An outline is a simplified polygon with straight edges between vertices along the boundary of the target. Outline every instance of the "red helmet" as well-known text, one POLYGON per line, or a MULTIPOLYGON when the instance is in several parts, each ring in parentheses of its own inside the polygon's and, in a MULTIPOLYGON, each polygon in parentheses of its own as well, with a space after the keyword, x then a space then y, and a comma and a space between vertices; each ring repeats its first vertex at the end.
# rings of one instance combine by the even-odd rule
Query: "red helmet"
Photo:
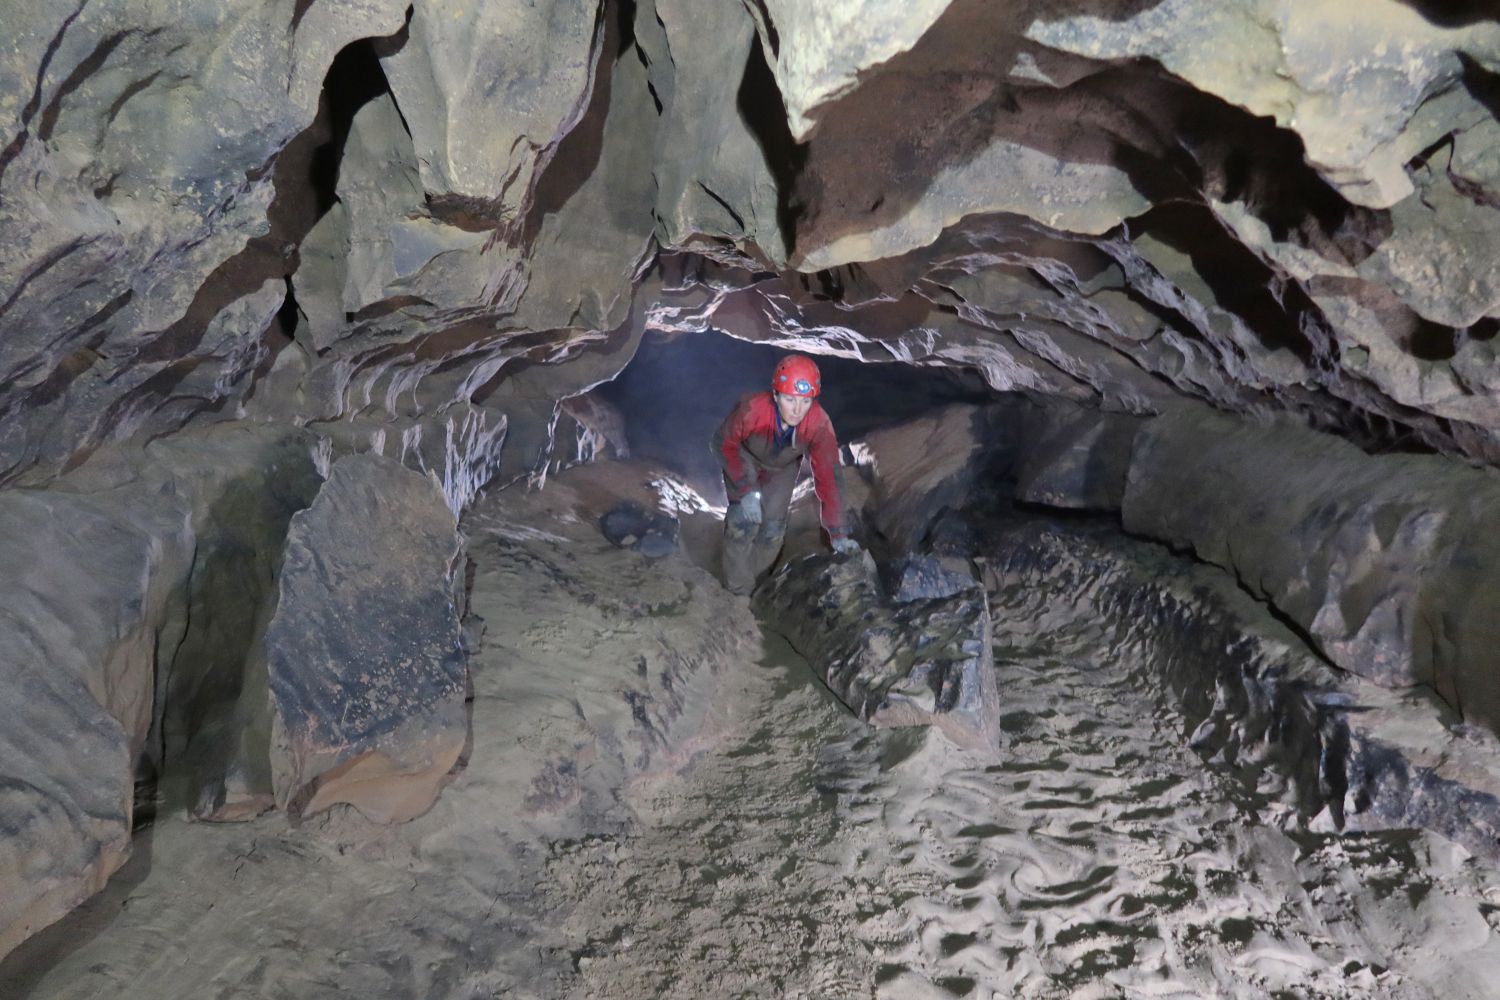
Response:
POLYGON ((772 388, 774 392, 795 396, 818 397, 821 381, 819 371, 815 363, 808 357, 794 354, 785 356, 778 362, 773 375, 772 388))

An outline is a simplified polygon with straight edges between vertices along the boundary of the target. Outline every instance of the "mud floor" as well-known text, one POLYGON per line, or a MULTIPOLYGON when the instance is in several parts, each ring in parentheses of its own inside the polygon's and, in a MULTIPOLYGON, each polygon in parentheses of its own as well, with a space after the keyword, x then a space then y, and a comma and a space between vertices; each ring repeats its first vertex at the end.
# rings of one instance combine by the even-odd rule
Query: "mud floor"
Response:
POLYGON ((694 593, 710 579, 689 562, 650 564, 602 543, 578 511, 520 521, 493 505, 469 525, 477 567, 474 601, 488 627, 474 670, 473 748, 434 811, 403 828, 379 829, 343 808, 295 827, 277 815, 234 827, 190 824, 169 808, 142 834, 131 865, 83 910, 34 939, 0 965, 0 997, 41 1000, 97 998, 799 998, 1494 997, 1500 978, 1500 869, 1429 833, 1342 835, 1310 832, 1283 801, 1274 775, 1260 783, 1215 766, 1185 744, 1186 723, 1147 665, 1119 660, 1085 618, 1058 629, 998 618, 995 639, 1008 745, 992 758, 957 750, 932 731, 870 731, 851 717, 780 640, 763 635, 722 671, 690 680, 709 704, 679 745, 663 748, 614 788, 589 790, 587 758, 577 788, 542 809, 523 806, 553 745, 571 745, 567 726, 617 713, 624 744, 632 745, 632 706, 608 707, 617 689, 583 690, 602 671, 677 622, 698 643, 706 626, 672 602, 672 586, 694 593), (623 595, 596 594, 580 605, 578 580, 634 579, 632 600, 663 576, 660 611, 644 615, 623 595), (542 564, 558 587, 524 587, 523 568, 542 564))

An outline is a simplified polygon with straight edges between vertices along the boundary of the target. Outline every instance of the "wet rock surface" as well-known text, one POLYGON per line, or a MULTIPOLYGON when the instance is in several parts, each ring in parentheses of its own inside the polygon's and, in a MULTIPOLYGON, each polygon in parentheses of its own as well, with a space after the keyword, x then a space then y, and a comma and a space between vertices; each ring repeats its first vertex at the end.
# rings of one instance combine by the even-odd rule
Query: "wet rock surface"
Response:
POLYGON ((886 588, 892 601, 899 604, 922 600, 949 598, 978 586, 972 567, 966 559, 949 556, 919 555, 904 557, 882 575, 888 578, 886 588))
POLYGON ((303 817, 343 801, 377 822, 406 821, 429 808, 467 741, 465 710, 467 668, 460 627, 462 547, 452 514, 434 483, 391 460, 362 454, 338 460, 311 507, 292 518, 279 584, 279 601, 264 637, 273 728, 268 752, 276 806, 303 817))
POLYGON ((891 604, 881 590, 874 562, 866 552, 850 556, 808 557, 786 564, 757 590, 755 600, 759 613, 805 657, 828 686, 859 718, 876 726, 934 725, 959 746, 991 754, 999 747, 1000 697, 995 688, 989 641, 990 619, 982 591, 975 585, 946 595, 921 598, 909 592, 900 603, 891 604))
POLYGON ((1192 548, 1199 557, 1230 570, 1308 633, 1323 655, 1345 669, 1390 687, 1429 684, 1469 722, 1500 728, 1500 703, 1487 663, 1500 638, 1500 591, 1495 582, 1500 553, 1488 527, 1500 506, 1500 482, 1488 471, 1455 468, 1431 456, 1367 456, 1336 438, 1285 425, 1263 428, 1207 413, 1192 411, 1150 422, 1137 441, 1122 511, 1126 529, 1192 548))

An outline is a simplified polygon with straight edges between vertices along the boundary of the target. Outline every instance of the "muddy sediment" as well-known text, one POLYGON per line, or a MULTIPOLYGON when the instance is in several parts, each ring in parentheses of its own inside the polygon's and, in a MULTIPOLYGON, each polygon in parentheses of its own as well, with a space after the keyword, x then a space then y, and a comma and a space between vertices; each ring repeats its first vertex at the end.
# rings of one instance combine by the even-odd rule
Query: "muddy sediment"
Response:
MULTIPOLYGON (((0 967, 1 993, 43 1000, 100 996, 648 998, 751 997, 1481 997, 1500 976, 1500 866, 1434 831, 1405 827, 1351 833, 1330 828, 1304 773, 1286 766, 1276 733, 1221 696, 1220 663, 1197 663, 1213 645, 1166 650, 1087 585, 1099 562, 985 558, 1002 715, 998 754, 960 750, 933 728, 870 729, 837 703, 803 662, 681 553, 657 562, 603 540, 593 519, 626 489, 596 471, 549 485, 548 510, 505 490, 466 518, 483 640, 473 660, 472 736, 463 761, 433 811, 402 827, 377 827, 342 805, 297 827, 276 815, 237 825, 194 824, 165 807, 122 876, 78 913, 28 943, 0 967)), ((683 538, 694 548, 712 536, 712 515, 684 515, 683 538)), ((1072 551, 1086 555, 1099 534, 1080 533, 1072 551)))

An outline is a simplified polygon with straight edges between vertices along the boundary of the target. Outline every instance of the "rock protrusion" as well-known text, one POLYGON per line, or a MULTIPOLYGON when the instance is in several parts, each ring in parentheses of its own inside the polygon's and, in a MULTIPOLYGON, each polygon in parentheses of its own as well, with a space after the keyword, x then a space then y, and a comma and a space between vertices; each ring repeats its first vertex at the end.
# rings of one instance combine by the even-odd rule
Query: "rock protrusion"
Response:
POLYGON ((768 620, 789 639, 829 687, 858 717, 876 726, 933 725, 960 746, 984 752, 999 748, 999 702, 990 643, 990 618, 983 591, 975 585, 947 596, 890 605, 882 597, 874 561, 867 553, 856 558, 811 556, 786 564, 758 591, 757 601, 768 620))
POLYGON ((947 598, 961 593, 979 585, 967 560, 956 556, 913 554, 903 558, 894 566, 889 590, 893 601, 900 605, 914 601, 947 598))
POLYGON ((311 814, 343 801, 376 821, 397 823, 420 814, 430 806, 466 742, 466 661, 454 588, 462 568, 462 547, 452 514, 436 484, 391 460, 369 454, 339 459, 313 505, 293 518, 281 577, 279 604, 265 636, 273 715, 271 766, 276 804, 296 815, 311 814))

